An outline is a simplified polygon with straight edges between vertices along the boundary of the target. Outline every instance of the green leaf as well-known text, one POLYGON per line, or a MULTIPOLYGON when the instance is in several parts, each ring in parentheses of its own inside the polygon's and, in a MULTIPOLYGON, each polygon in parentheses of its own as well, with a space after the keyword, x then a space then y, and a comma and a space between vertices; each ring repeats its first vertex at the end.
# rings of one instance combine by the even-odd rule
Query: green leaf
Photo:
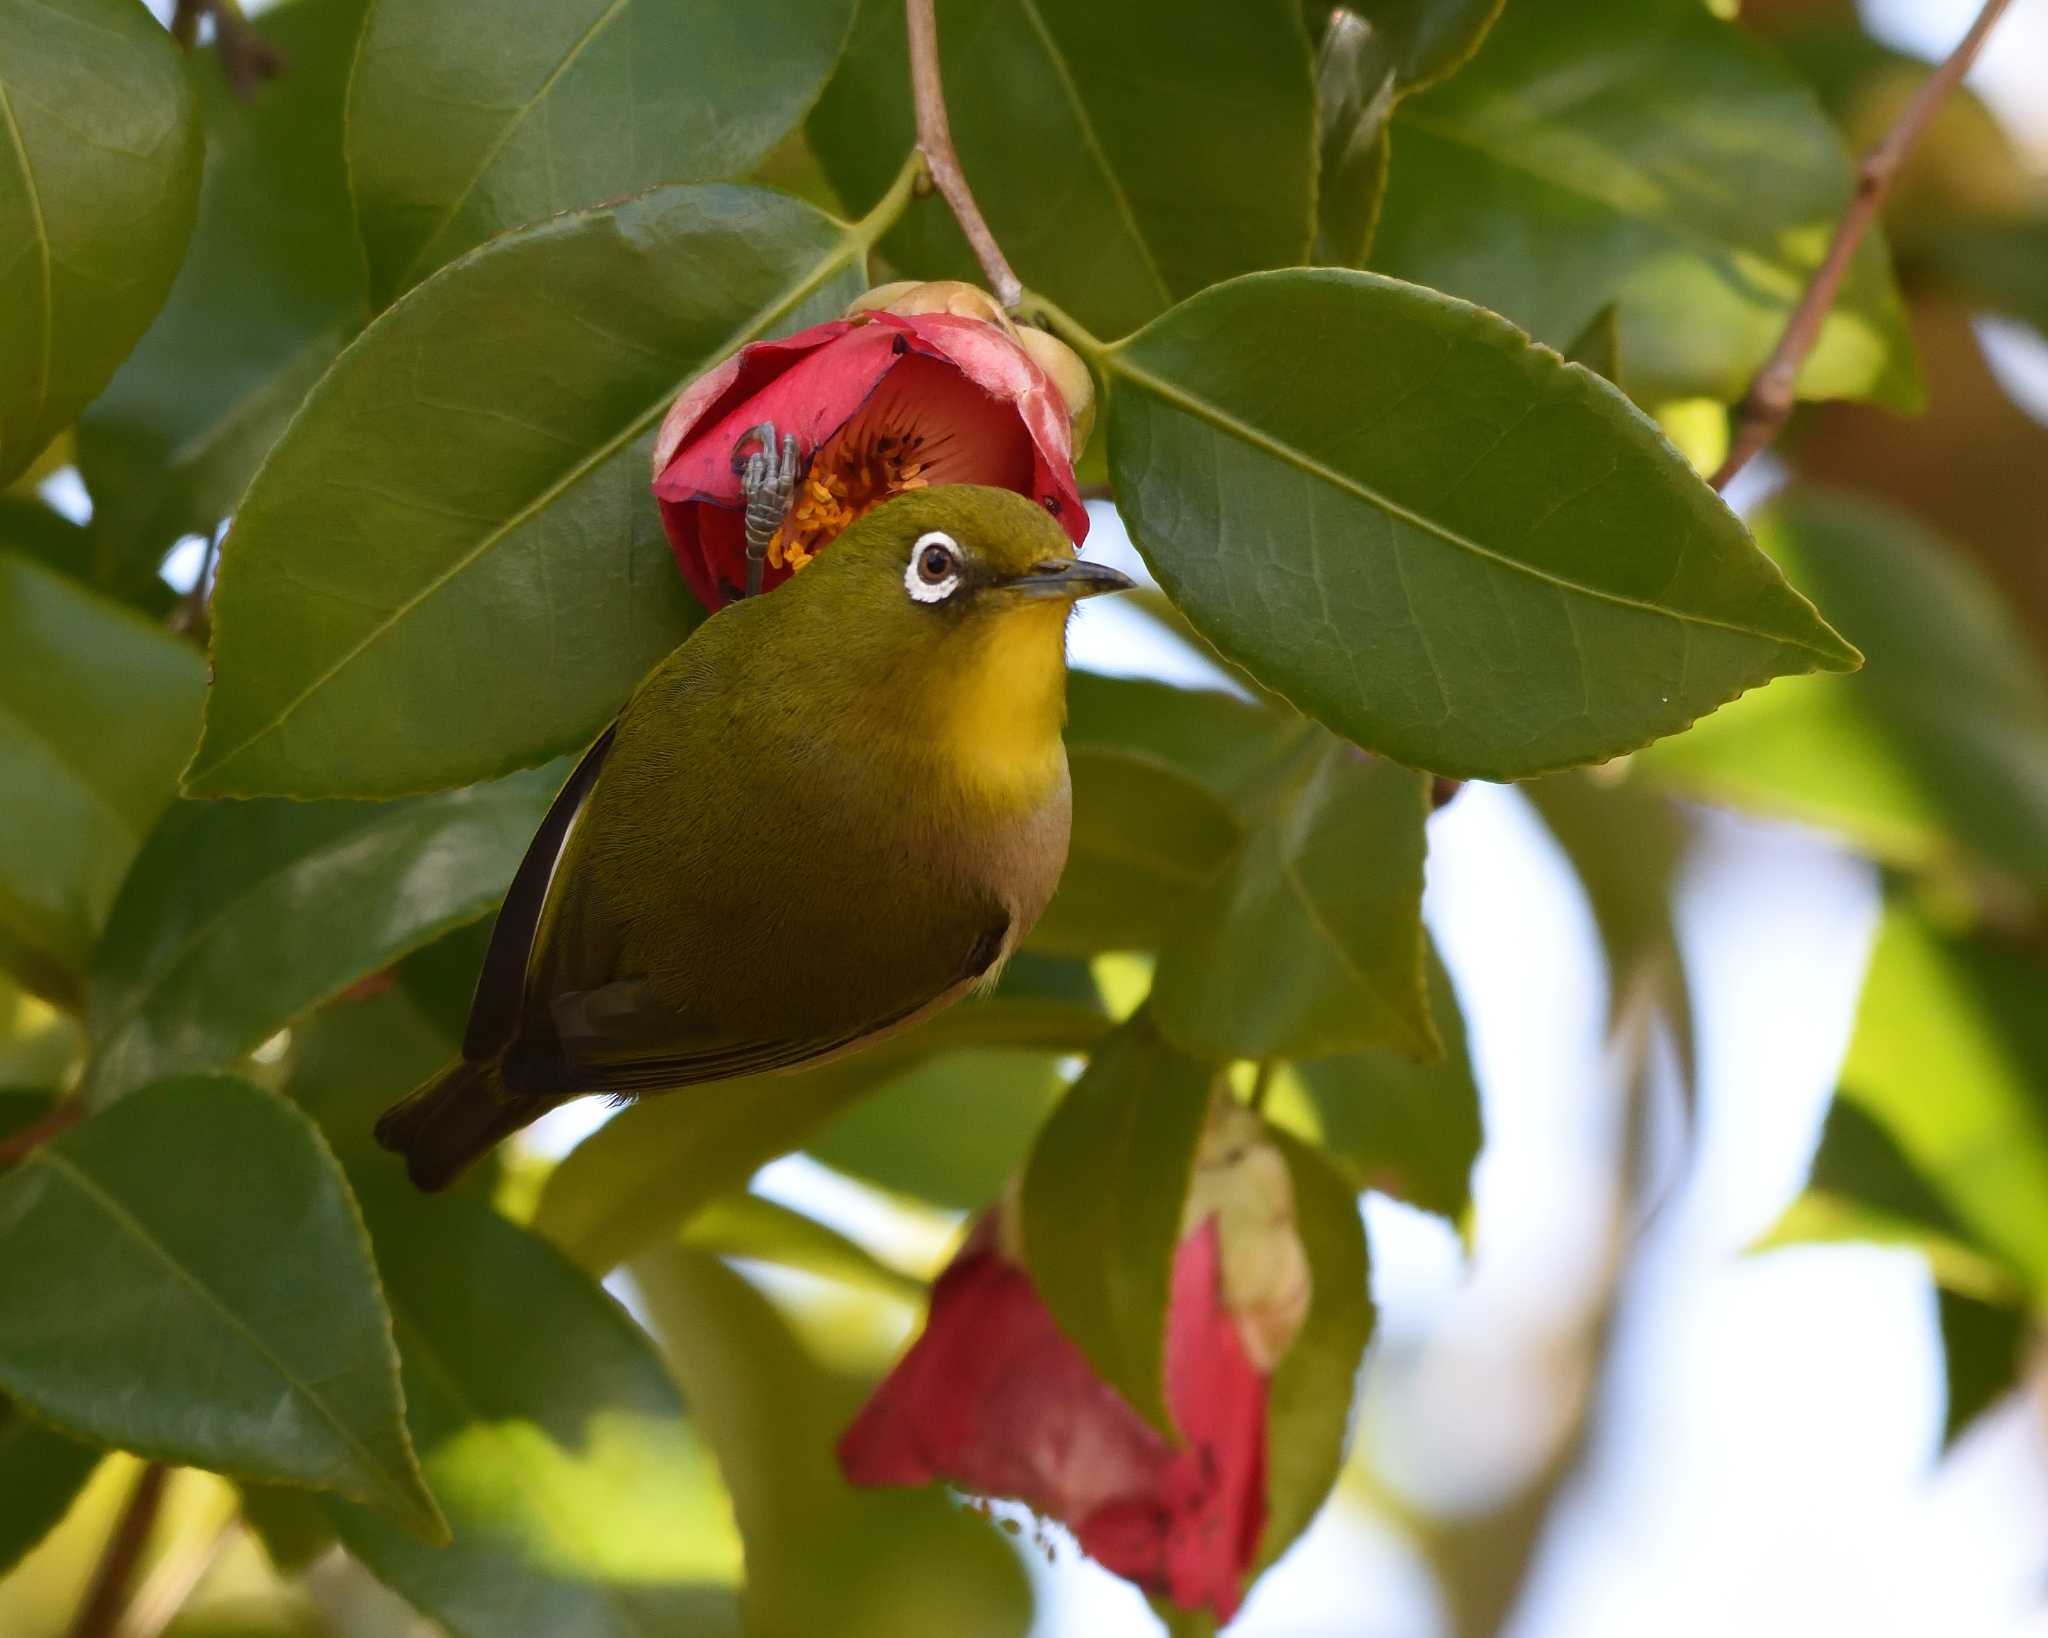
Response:
POLYGON ((482 917, 496 906, 568 769, 558 763, 487 784, 385 803, 186 802, 175 805, 141 851, 117 901, 92 967, 89 1018, 94 1052, 88 1095, 101 1102, 167 1074, 225 1066, 314 1006, 456 925, 482 917))
MULTIPOLYGON (((1733 402, 1763 362, 1820 259, 1853 188, 1848 155, 1813 95, 1765 48, 1694 0, 1587 0, 1566 10, 1510 5, 1473 61, 1440 88, 1402 103, 1393 116, 1394 164, 1374 245, 1375 267, 1497 309, 1549 345, 1563 348, 1605 304, 1618 301, 1631 388, 1648 401, 1703 395, 1733 402)), ((1917 406, 1919 379, 1881 241, 1863 248, 1799 378, 1802 395, 1872 397, 1898 408, 1917 406)))
POLYGON ((2023 321, 2048 336, 2048 243, 2048 207, 2031 215, 1948 221, 1930 225, 1923 242, 1916 247, 1915 268, 1965 300, 2023 321))
POLYGON ((1841 1095, 1857 1103, 1886 1128, 1899 1149, 1973 1241, 2019 1272, 2035 1296, 2048 1292, 2048 1103, 2039 1068, 2048 1061, 2048 960, 2021 948, 1943 934, 1908 907, 1894 905, 1883 924, 1840 1083, 1841 1095))
MULTIPOLYGON (((1353 0, 1343 8, 1365 24, 1377 41, 1376 49, 1389 63, 1403 92, 1418 90, 1456 71, 1471 58, 1500 14, 1505 0, 1353 0)), ((1312 4, 1303 6, 1313 34, 1318 18, 1329 14, 1329 7, 1312 4)))
POLYGON ((70 1439, 36 1422, 4 1399, 0 1399, 0 1576, 4 1576, 57 1525, 105 1453, 70 1439))
POLYGON ((1072 821, 1067 864, 1054 898, 1027 941, 1032 950, 1079 957, 1104 950, 1149 948, 1160 943, 1179 912, 1186 894, 1201 885, 1232 851, 1240 829, 1226 808, 1191 778, 1159 760, 1075 745, 1068 751, 1073 789, 1072 821))
POLYGON ((449 260, 505 229, 662 183, 740 177, 753 169, 808 109, 838 58, 853 18, 854 0, 717 0, 686 5, 642 0, 376 0, 363 30, 349 90, 347 159, 376 304, 381 307, 449 260))
POLYGON ((138 0, 0 0, 0 36, 8 45, 0 66, 0 359, 0 486, 24 470, 106 384, 123 358, 151 322, 171 285, 193 223, 199 179, 201 132, 179 50, 138 0))
POLYGON ((1390 41, 1348 8, 1332 11, 1316 49, 1320 149, 1314 261, 1338 265, 1362 265, 1369 250, 1386 188, 1390 151, 1385 128, 1399 87, 1390 41))
MULTIPOLYGON (((990 226, 1020 277, 1100 335, 1122 335, 1181 298, 1239 272, 1301 262, 1310 248, 1317 131, 1312 64, 1295 0, 1244 0, 1203 10, 1197 27, 1175 0, 1131 0, 1107 7, 1087 0, 941 0, 937 29, 952 135, 990 226)), ((809 122, 812 144, 842 198, 859 210, 881 198, 914 136, 902 7, 880 1, 863 6, 843 63, 809 122)), ((915 204, 884 245, 893 263, 927 277, 984 278, 942 202, 934 197, 915 204)))
POLYGON ((84 588, 10 553, 0 552, 0 831, 9 841, 0 852, 0 957, 31 986, 52 997, 76 999, 83 970, 120 882, 145 834, 175 793, 177 770, 194 739, 205 681, 204 663, 191 646, 84 588))
POLYGON ((328 1505, 343 1542, 374 1574, 456 1638, 625 1638, 732 1631, 730 1584, 738 1570, 737 1542, 709 1459, 647 1337, 597 1285, 529 1233, 460 1196, 422 1200, 402 1186, 366 1194, 365 1204, 395 1318, 412 1437, 454 1532, 452 1546, 431 1548, 350 1504, 328 1505))
POLYGON ((1312 1276, 1311 1302, 1301 1329, 1274 1373, 1269 1389, 1267 1453, 1268 1512, 1256 1562, 1258 1572, 1276 1561, 1306 1528, 1329 1495, 1341 1471, 1361 1362, 1377 1316, 1370 1296, 1368 1253, 1356 1195, 1316 1150, 1270 1127, 1267 1135, 1285 1157, 1292 1180, 1295 1224, 1312 1276))
POLYGON ((695 617, 646 488, 653 428, 681 386, 746 342, 832 316, 862 287, 863 237, 794 200, 740 187, 667 187, 506 235, 446 270, 370 325, 315 390, 252 484, 224 550, 215 608, 214 676, 202 745, 186 780, 192 795, 394 796, 502 774, 590 740, 649 666, 683 638, 695 617))
POLYGON ((1095 1369, 1134 1409, 1163 1431, 1174 1429, 1164 1395, 1164 1352, 1167 1306, 1192 1168, 1215 1080, 1215 1066, 1177 1052, 1142 1013, 1101 1044, 1040 1135, 1026 1167, 1021 1192, 1021 1230, 1025 1260, 1035 1287, 1063 1330, 1084 1352, 1095 1369))
POLYGON ((1597 312, 1565 350, 1566 358, 1619 385, 1621 348, 1619 303, 1611 302, 1597 312))
POLYGON ((805 1146, 822 1162, 882 1187, 962 1211, 978 1210, 998 1195, 1029 1151, 1031 1141, 1066 1087, 1056 1058, 1044 1053, 995 1049, 936 1058, 905 1073, 877 1093, 850 1106, 805 1146))
POLYGON ((206 162, 191 249, 157 321, 79 425, 78 464, 93 498, 101 577, 123 590, 152 579, 166 549, 186 532, 211 533, 235 505, 262 458, 306 393, 368 313, 342 151, 342 111, 347 73, 364 10, 363 0, 291 0, 264 11, 260 31, 287 58, 289 69, 245 99, 231 91, 217 52, 195 53, 194 66, 206 133, 206 162))
POLYGON ((1892 506, 1844 493, 1802 489, 1780 497, 1757 522, 1758 537, 1788 571, 1822 598, 1868 651, 1868 666, 1854 678, 1784 679, 1685 736, 1638 758, 1636 768, 1677 789, 1837 828, 1889 861, 1924 870, 1971 858, 2038 886, 2048 883, 2048 689, 2033 650, 1998 592, 1960 553, 1892 506))
POLYGON ((1031 1599, 1022 1566, 1000 1532, 938 1490, 854 1490, 840 1477, 832 1446, 855 1415, 859 1388, 820 1369, 767 1298, 712 1257, 668 1247, 635 1262, 634 1277, 672 1370, 719 1462, 745 1544, 748 1573, 744 1597, 745 1631, 757 1638, 892 1638, 915 1634, 1018 1638, 1031 1626, 1031 1599))
POLYGON ((162 1082, 34 1150, 0 1181, 0 1269, 0 1387, 65 1431, 180 1465, 197 1465, 248 1478, 336 1491, 379 1509, 418 1534, 440 1536, 444 1527, 406 1438, 395 1351, 367 1241, 341 1170, 314 1130, 290 1105, 235 1079, 194 1077, 162 1082))
POLYGON ((2026 1351, 2034 1329, 2024 1308, 1984 1302, 1943 1288, 1937 1291, 1937 1310, 1945 1364, 1946 1390, 1943 1444, 1950 1447, 1977 1418, 2025 1381, 2026 1351))
POLYGON ((1693 826, 1678 804, 1640 786, 1619 786, 1597 773, 1566 773, 1523 784, 1520 789, 1561 847, 1587 896, 1608 964, 1610 1031, 1625 1029, 1630 1005, 1640 999, 1663 1014, 1678 1058, 1688 1102, 1696 1075, 1697 1040, 1686 971, 1673 913, 1678 879, 1692 843, 1693 826))
POLYGON ((743 1186, 759 1165, 806 1144, 842 1111, 926 1056, 973 1047, 1002 1046, 1086 1049, 1108 1026, 1099 1010, 1065 1002, 997 999, 959 1004, 905 1034, 846 1059, 795 1073, 742 1078, 655 1096, 627 1108, 577 1147, 547 1178, 533 1226, 587 1268, 602 1273, 674 1232, 712 1199, 743 1186))
POLYGON ((1070 752, 1105 751, 1164 765, 1199 784, 1224 805, 1236 808, 1247 791, 1261 789, 1315 729, 1296 715, 1250 703, 1219 692, 1177 687, 1147 679, 1112 677, 1075 670, 1069 677, 1065 739, 1070 752))
POLYGON ((1426 949, 1427 1003, 1444 1047, 1441 1061, 1424 1064, 1391 1050, 1372 1050, 1290 1065, 1309 1095, 1319 1120, 1325 1160, 1343 1168, 1356 1189, 1372 1188, 1457 1222, 1471 1206, 1470 1178, 1483 1142, 1481 1098, 1469 1057, 1466 1030, 1456 992, 1433 946, 1426 949))
POLYGON ((310 1492, 244 1483, 238 1487, 241 1520, 256 1534, 273 1567, 286 1576, 303 1573, 313 1561, 336 1544, 336 1534, 324 1508, 310 1492))
POLYGON ((1161 1031, 1185 1051, 1212 1058, 1316 1057, 1387 1046, 1424 1061, 1441 1055, 1423 987, 1421 901, 1429 781, 1422 775, 1367 756, 1327 734, 1316 734, 1276 786, 1228 866, 1198 890, 1158 960, 1152 1007, 1161 1031))
POLYGON ((1673 731, 1780 672, 1853 667, 1858 658, 1751 544, 1741 524, 1621 393, 1487 313, 1447 297, 1362 273, 1306 270, 1251 276, 1205 292, 1108 351, 1110 459, 1119 505, 1149 566, 1205 640, 1338 733, 1397 761, 1455 777, 1512 778, 1608 757, 1673 731))

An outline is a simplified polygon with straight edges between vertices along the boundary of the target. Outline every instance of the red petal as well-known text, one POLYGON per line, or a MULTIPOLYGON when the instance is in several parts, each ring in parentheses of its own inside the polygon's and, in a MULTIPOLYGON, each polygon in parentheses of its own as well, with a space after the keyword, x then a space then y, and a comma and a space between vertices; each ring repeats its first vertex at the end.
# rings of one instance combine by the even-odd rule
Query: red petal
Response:
POLYGON ((749 344, 686 387, 664 418, 653 453, 653 473, 657 481, 677 449, 707 417, 715 420, 806 355, 856 327, 850 320, 833 320, 812 326, 783 339, 749 344))
POLYGON ((996 327, 975 319, 947 314, 899 315, 876 311, 874 321, 909 335, 917 351, 946 359, 983 390, 1015 406, 1033 445, 1034 457, 1030 494, 1055 514, 1077 547, 1087 538, 1088 516, 1073 479, 1070 417, 1059 390, 1032 359, 996 327))

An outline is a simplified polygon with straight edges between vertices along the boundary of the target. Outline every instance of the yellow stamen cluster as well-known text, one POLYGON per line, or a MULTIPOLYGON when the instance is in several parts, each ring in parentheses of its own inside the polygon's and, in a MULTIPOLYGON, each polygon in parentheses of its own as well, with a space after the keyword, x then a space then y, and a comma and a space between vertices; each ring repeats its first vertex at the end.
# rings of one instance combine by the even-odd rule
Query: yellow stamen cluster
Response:
POLYGON ((768 561, 773 566, 798 571, 856 519, 900 493, 926 487, 923 433, 885 433, 872 426, 860 429, 852 421, 816 453, 794 499, 787 518, 768 544, 768 561))

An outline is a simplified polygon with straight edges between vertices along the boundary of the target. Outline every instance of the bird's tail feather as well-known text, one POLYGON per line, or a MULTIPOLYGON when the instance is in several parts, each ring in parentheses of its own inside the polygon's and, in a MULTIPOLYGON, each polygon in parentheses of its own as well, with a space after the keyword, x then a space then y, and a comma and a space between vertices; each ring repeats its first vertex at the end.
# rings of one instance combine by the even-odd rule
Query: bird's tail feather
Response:
POLYGON ((404 1156, 411 1182, 425 1192, 442 1190, 504 1138, 533 1120, 543 1107, 506 1089, 496 1060, 454 1064, 387 1109, 376 1123, 375 1138, 383 1148, 404 1156))

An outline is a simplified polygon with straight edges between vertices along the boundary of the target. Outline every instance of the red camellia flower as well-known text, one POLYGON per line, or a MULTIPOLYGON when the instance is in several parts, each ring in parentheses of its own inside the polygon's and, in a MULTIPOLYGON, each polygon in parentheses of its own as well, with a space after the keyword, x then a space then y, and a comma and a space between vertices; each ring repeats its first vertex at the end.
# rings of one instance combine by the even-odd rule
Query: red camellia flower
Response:
POLYGON ((866 1486, 915 1486, 944 1479, 981 1494, 1016 1498, 1071 1527, 1082 1548, 1108 1569, 1187 1609, 1206 1606, 1226 1622, 1239 1608, 1266 1516, 1267 1378, 1300 1323, 1308 1299, 1307 1269, 1295 1234, 1283 1160, 1263 1141, 1248 1142, 1239 1110, 1225 1120, 1222 1186, 1192 1190, 1189 1209, 1199 1217, 1176 1250, 1165 1344, 1166 1400, 1182 1443, 1170 1442, 1099 1376, 1042 1302, 1023 1267, 1004 1249, 1004 1213, 987 1214, 936 1284, 925 1331, 865 1406, 838 1448, 848 1482, 866 1486))
POLYGON ((1086 422, 1093 386, 1081 361, 1050 334, 1016 328, 989 296, 969 285, 942 283, 886 286, 863 297, 843 316, 782 340, 751 344, 685 389, 661 426, 653 458, 655 496, 680 570, 698 599, 714 610, 741 593, 746 577, 741 458, 753 429, 765 423, 796 439, 802 470, 787 518, 769 546, 763 588, 771 588, 798 570, 853 520, 900 492, 941 483, 991 484, 1031 495, 1058 518, 1078 547, 1088 528, 1072 472, 1076 422, 1086 422))

